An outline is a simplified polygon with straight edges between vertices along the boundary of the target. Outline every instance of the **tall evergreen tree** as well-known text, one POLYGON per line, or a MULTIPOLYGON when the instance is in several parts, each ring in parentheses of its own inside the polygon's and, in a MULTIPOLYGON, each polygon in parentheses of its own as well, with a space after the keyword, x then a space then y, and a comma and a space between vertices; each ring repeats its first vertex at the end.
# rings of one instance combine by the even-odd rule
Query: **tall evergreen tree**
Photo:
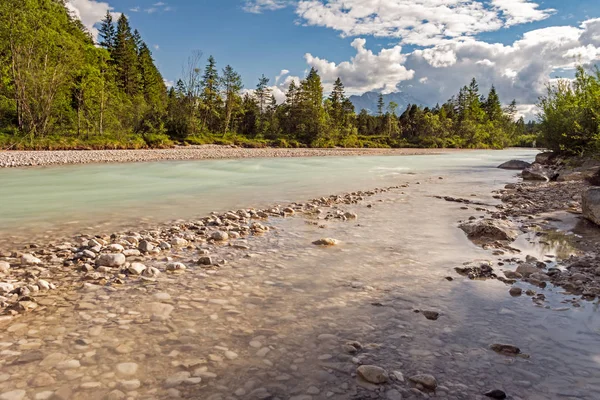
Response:
POLYGON ((384 94, 380 93, 378 98, 377 109, 377 115, 381 117, 384 113, 384 109, 385 105, 383 95, 384 94))
POLYGON ((221 85, 223 89, 223 94, 225 101, 225 116, 223 126, 223 133, 225 134, 229 131, 233 115, 241 105, 241 100, 240 93, 243 87, 241 76, 228 64, 222 71, 221 81, 221 85))
POLYGON ((116 37, 116 32, 113 20, 112 14, 108 10, 104 18, 101 22, 99 29, 99 36, 100 40, 99 45, 109 50, 110 51, 114 50, 116 37))
POLYGON ((138 52, 134 38, 132 34, 128 19, 122 13, 117 23, 117 28, 113 54, 113 57, 116 68, 118 84, 129 97, 133 96, 138 93, 139 85, 138 52))
POLYGON ((208 59, 201 82, 201 98, 203 111, 202 124, 210 131, 216 132, 219 129, 218 124, 219 111, 221 100, 219 91, 220 81, 214 57, 210 56, 208 59))
POLYGON ((263 74, 259 80, 255 92, 256 97, 258 101, 260 112, 262 114, 265 112, 267 103, 269 99, 271 94, 271 90, 268 86, 270 80, 263 74))

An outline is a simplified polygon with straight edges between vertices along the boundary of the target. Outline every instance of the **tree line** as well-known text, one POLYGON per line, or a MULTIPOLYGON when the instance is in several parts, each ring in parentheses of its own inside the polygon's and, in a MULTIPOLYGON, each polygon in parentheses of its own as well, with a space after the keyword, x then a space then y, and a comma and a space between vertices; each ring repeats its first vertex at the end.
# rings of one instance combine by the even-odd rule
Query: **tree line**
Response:
POLYGON ((375 116, 362 109, 357 112, 345 92, 343 82, 338 77, 330 94, 325 94, 321 78, 314 68, 299 82, 291 81, 283 103, 276 102, 267 78, 263 75, 251 89, 245 88, 240 75, 229 65, 220 69, 212 55, 203 63, 201 53, 194 52, 182 70, 182 76, 173 87, 167 88, 152 56, 151 50, 123 13, 115 22, 109 12, 100 25, 97 44, 76 17, 70 15, 63 0, 16 0, 0 3, 0 148, 120 148, 165 147, 173 144, 232 143, 246 146, 379 147, 433 147, 500 148, 516 145, 533 145, 536 139, 536 127, 516 118, 515 102, 504 108, 494 87, 482 96, 475 78, 446 103, 431 108, 412 104, 402 111, 393 102, 386 107, 381 96, 375 116))

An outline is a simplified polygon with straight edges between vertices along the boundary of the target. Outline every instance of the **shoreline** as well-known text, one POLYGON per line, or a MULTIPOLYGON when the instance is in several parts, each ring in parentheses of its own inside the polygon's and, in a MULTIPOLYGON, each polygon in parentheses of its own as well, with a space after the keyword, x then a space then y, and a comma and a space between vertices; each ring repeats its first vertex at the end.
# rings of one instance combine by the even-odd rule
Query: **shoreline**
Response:
POLYGON ((71 150, 27 151, 0 151, 0 168, 11 168, 66 165, 85 164, 124 163, 174 161, 215 160, 226 159, 271 158, 366 156, 400 156, 431 155, 474 150, 468 149, 448 149, 414 148, 391 149, 379 148, 299 148, 244 148, 216 145, 195 146, 179 147, 171 149, 112 150, 71 150))

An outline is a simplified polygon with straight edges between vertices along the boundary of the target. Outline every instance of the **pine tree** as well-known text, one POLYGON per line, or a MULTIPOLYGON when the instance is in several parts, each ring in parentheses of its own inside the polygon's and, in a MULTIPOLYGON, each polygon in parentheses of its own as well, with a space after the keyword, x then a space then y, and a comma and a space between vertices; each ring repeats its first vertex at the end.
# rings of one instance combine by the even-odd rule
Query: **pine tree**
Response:
POLYGON ((346 99, 344 90, 344 86, 339 76, 334 83, 332 92, 329 97, 330 105, 330 117, 337 128, 341 127, 344 123, 344 110, 343 106, 346 99))
POLYGON ((129 21, 123 13, 118 20, 116 36, 113 54, 113 57, 116 68, 118 84, 128 96, 132 97, 138 92, 139 86, 138 56, 135 41, 130 29, 129 21))
POLYGON ((502 117, 503 113, 502 108, 499 97, 494 86, 492 86, 483 106, 485 112, 486 112, 487 116, 490 121, 497 121, 502 117))
POLYGON ((220 82, 216 65, 216 62, 213 56, 209 56, 201 83, 201 98, 203 111, 202 124, 204 126, 211 132, 215 132, 219 129, 218 125, 219 109, 221 101, 219 90, 220 82))
POLYGON ((114 50, 116 37, 116 32, 111 13, 108 10, 105 17, 101 22, 99 30, 99 36, 100 40, 99 45, 109 50, 110 51, 114 50))
POLYGON ((384 113, 385 102, 384 101, 383 95, 384 94, 380 93, 378 98, 377 109, 377 115, 381 117, 384 113))
POLYGON ((223 126, 223 133, 225 134, 229 131, 233 114, 234 114, 239 107, 241 102, 240 93, 243 87, 241 76, 228 64, 223 70, 221 80, 225 102, 225 116, 223 126))
POLYGON ((147 45, 142 41, 140 41, 140 47, 138 59, 139 69, 141 80, 140 79, 141 90, 148 105, 154 108, 158 111, 162 111, 165 106, 165 98, 166 88, 162 76, 155 65, 152 56, 152 54, 147 45))
POLYGON ((256 97, 258 101, 260 113, 262 114, 265 112, 267 103, 271 93, 271 89, 268 86, 270 80, 263 74, 259 80, 255 93, 256 97))

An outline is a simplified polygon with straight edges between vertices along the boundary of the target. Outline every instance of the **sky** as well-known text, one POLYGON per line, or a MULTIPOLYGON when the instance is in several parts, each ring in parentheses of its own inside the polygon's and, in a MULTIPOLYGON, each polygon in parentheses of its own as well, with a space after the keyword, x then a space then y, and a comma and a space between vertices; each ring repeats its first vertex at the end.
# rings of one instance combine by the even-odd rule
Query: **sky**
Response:
POLYGON ((115 16, 125 13, 151 49, 166 83, 176 82, 189 56, 196 51, 202 51, 204 64, 209 54, 214 56, 220 69, 229 63, 241 74, 247 89, 253 89, 262 73, 270 79, 275 97, 281 101, 289 83, 303 78, 312 66, 320 72, 327 93, 337 77, 341 78, 348 94, 360 94, 368 91, 405 92, 428 105, 444 102, 475 77, 484 93, 494 84, 505 104, 515 99, 522 114, 529 119, 536 115, 535 105, 544 93, 548 82, 557 78, 572 78, 576 64, 590 66, 600 63, 600 1, 596 0, 192 0, 154 0, 67 0, 70 9, 95 36, 99 22, 109 9, 115 16))

